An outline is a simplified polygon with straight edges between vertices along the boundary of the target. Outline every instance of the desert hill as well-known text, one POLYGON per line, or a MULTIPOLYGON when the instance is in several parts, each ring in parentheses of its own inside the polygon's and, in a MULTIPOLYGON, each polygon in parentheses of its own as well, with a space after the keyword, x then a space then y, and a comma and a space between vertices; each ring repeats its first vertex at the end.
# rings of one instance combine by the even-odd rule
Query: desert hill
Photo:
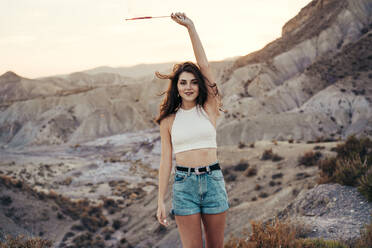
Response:
POLYGON ((251 142, 255 140, 286 139, 314 140, 320 137, 326 138, 343 139, 352 133, 360 135, 371 135, 370 129, 371 115, 370 111, 371 105, 371 91, 370 87, 372 64, 371 60, 372 52, 370 48, 371 41, 371 5, 370 1, 313 1, 283 27, 283 33, 282 37, 272 42, 261 50, 238 59, 221 77, 224 100, 229 113, 219 120, 220 137, 218 141, 222 144, 235 144, 240 141, 245 142, 251 142))

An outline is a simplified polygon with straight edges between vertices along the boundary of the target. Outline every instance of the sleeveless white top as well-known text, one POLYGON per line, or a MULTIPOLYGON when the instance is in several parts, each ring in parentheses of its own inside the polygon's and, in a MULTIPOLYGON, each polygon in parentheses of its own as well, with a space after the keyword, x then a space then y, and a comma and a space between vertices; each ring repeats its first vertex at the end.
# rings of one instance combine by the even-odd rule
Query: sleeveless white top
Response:
POLYGON ((202 107, 196 104, 194 107, 188 110, 184 110, 180 106, 176 113, 171 130, 171 137, 174 153, 177 153, 185 151, 194 149, 207 148, 217 148, 216 137, 216 130, 208 117, 208 115, 202 107))

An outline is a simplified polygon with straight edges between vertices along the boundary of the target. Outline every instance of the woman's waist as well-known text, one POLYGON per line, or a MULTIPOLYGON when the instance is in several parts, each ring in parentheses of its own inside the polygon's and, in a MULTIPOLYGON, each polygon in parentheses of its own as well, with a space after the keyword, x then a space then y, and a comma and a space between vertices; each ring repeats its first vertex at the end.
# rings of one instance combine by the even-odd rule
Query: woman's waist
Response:
POLYGON ((175 155, 176 161, 176 165, 178 165, 188 167, 195 167, 206 166, 217 161, 217 149, 215 148, 203 148, 199 149, 195 149, 182 152, 178 153, 175 155))

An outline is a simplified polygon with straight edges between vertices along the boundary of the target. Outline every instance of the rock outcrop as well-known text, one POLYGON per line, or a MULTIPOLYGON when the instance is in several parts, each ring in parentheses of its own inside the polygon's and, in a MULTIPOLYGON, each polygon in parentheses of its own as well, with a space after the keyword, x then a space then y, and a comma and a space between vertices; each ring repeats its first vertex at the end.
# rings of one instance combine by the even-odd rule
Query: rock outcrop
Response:
POLYGON ((372 219, 372 203, 367 201, 358 191, 356 188, 348 186, 342 186, 338 184, 323 184, 315 187, 306 192, 302 191, 293 202, 290 203, 278 216, 282 218, 289 218, 295 220, 303 224, 310 232, 306 235, 311 238, 321 238, 335 240, 341 240, 350 241, 354 240, 360 236, 360 231, 365 225, 370 223, 372 219))
POLYGON ((372 76, 372 52, 370 48, 372 42, 371 21, 372 7, 371 2, 366 0, 350 1, 329 1, 313 1, 303 8, 300 13, 283 27, 283 36, 269 44, 261 50, 240 58, 230 67, 225 69, 225 74, 218 79, 222 82, 222 88, 225 106, 230 112, 218 121, 219 134, 218 143, 225 145, 236 144, 240 141, 247 143, 263 139, 287 139, 314 140, 322 136, 343 139, 351 134, 363 135, 372 135, 370 127, 372 116, 370 111, 372 98, 370 84, 372 76))

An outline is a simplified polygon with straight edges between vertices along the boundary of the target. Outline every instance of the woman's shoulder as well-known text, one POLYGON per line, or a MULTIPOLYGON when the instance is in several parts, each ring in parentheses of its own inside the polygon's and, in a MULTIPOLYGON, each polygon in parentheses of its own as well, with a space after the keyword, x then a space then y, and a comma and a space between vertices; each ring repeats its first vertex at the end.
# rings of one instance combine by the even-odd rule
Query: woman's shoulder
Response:
POLYGON ((175 117, 175 116, 177 114, 173 113, 167 116, 162 120, 161 119, 160 126, 163 126, 168 129, 169 133, 171 130, 171 128, 173 124, 175 117))

